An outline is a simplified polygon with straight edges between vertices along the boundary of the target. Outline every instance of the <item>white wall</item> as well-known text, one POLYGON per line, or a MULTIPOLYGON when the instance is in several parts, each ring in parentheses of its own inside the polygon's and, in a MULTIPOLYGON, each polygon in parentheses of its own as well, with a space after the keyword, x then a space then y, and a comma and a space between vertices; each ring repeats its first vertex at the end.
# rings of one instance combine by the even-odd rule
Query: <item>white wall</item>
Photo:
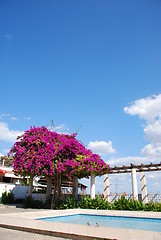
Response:
POLYGON ((16 185, 12 192, 13 192, 14 196, 14 199, 25 199, 25 198, 29 191, 29 186, 26 186, 16 185))
POLYGON ((8 192, 12 191, 13 188, 15 188, 15 184, 9 183, 2 183, 1 181, 0 186, 0 198, 1 200, 2 193, 7 191, 8 192))
POLYGON ((2 183, 1 181, 0 186, 0 200, 2 196, 3 191, 4 192, 8 192, 7 193, 12 191, 14 195, 14 198, 17 199, 25 199, 25 198, 28 193, 29 187, 27 186, 23 186, 17 185, 10 183, 2 183))

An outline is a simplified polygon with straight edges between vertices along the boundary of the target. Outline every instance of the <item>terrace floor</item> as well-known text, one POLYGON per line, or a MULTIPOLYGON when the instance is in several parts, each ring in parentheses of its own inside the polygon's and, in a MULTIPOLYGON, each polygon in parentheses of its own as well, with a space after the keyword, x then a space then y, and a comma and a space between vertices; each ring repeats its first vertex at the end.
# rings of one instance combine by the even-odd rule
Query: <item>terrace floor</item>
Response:
MULTIPOLYGON (((89 240, 104 239, 115 240, 113 239, 124 240, 134 240, 138 239, 155 240, 161 240, 161 232, 155 232, 138 230, 126 229, 110 228, 89 226, 69 224, 63 223, 50 222, 46 222, 41 220, 34 220, 38 218, 56 216, 74 214, 95 214, 102 215, 119 216, 144 217, 157 218, 161 218, 161 212, 157 213, 151 212, 131 212, 127 211, 97 210, 74 209, 68 210, 40 210, 26 209, 0 205, 0 233, 4 234, 5 230, 9 234, 10 229, 15 230, 14 232, 15 234, 19 233, 22 237, 14 239, 20 239, 24 240, 27 239, 31 239, 31 237, 26 237, 29 233, 33 235, 32 239, 38 240, 40 239, 42 240, 59 239, 63 238, 68 239, 85 239, 89 240), (42 237, 45 235, 49 235, 44 238, 42 237), (52 235, 54 237, 48 237, 52 235), (20 230, 20 232, 16 230, 20 230)), ((9 237, 3 240, 9 240, 9 237)))

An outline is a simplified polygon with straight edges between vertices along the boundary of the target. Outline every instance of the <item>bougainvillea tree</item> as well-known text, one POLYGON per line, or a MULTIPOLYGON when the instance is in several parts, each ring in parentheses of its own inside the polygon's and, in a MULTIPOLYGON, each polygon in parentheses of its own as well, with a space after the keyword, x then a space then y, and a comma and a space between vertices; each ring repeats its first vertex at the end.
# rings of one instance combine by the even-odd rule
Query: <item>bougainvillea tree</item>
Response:
POLYGON ((11 149, 12 150, 8 153, 13 155, 13 159, 14 173, 17 175, 26 176, 30 176, 31 181, 30 182, 31 184, 30 189, 30 193, 31 195, 32 187, 32 181, 34 176, 53 176, 54 172, 54 169, 52 160, 54 157, 55 152, 56 148, 56 141, 58 134, 56 133, 51 132, 45 127, 31 127, 30 130, 25 131, 23 135, 19 137, 18 136, 18 140, 11 149))
POLYGON ((25 131, 23 135, 17 138, 18 140, 11 149, 9 155, 13 154, 13 162, 14 170, 15 174, 23 176, 30 176, 31 183, 30 190, 31 195, 32 181, 34 176, 41 176, 54 177, 63 175, 70 179, 77 175, 78 178, 87 177, 93 172, 97 175, 101 175, 103 171, 107 170, 108 166, 97 154, 93 154, 91 150, 85 148, 81 142, 76 139, 76 134, 69 135, 67 134, 61 134, 53 132, 46 128, 47 127, 41 126, 43 127, 31 127, 30 130, 25 131))
MULTIPOLYGON (((55 164, 55 170, 54 168, 55 173, 58 178, 57 179, 58 183, 59 183, 61 176, 66 176, 65 177, 73 180, 73 184, 77 178, 87 177, 91 175, 92 172, 96 175, 101 175, 104 173, 103 172, 107 171, 108 165, 102 160, 98 154, 93 154, 91 150, 85 148, 82 143, 79 142, 76 138, 76 134, 70 135, 60 134, 59 137, 59 142, 60 144, 57 149, 56 155, 54 160, 55 164)), ((58 196, 59 198, 60 188, 60 183, 57 188, 58 192, 58 196)), ((73 193, 75 198, 77 196, 74 193, 74 184, 75 186, 75 191, 76 189, 76 185, 74 183, 73 188, 73 193)))
POLYGON ((108 165, 104 162, 98 154, 93 154, 91 150, 85 148, 85 146, 76 139, 76 134, 70 135, 60 134, 59 137, 59 142, 61 143, 58 148, 57 153, 54 160, 56 163, 55 168, 56 166, 55 172, 64 174, 70 179, 74 176, 78 176, 78 178, 86 177, 90 175, 92 171, 93 172, 97 175, 102 175, 102 172, 107 169, 108 165))

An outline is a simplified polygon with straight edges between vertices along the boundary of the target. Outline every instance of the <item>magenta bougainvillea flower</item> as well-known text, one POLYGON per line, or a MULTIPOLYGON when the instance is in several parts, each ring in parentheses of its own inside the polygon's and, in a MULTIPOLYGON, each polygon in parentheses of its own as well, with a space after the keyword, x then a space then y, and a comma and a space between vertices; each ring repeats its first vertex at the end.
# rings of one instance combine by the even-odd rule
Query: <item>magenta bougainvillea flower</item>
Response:
POLYGON ((23 135, 17 138, 19 139, 10 150, 9 155, 13 155, 13 162, 14 170, 15 174, 19 174, 23 176, 31 176, 29 175, 38 176, 53 176, 56 174, 62 174, 71 179, 74 175, 80 177, 88 177, 93 171, 96 175, 100 175, 108 169, 108 165, 104 162, 98 154, 93 154, 91 150, 85 148, 85 146, 76 139, 76 134, 68 135, 70 134, 61 134, 53 132, 46 128, 47 127, 41 126, 43 127, 31 127, 30 130, 25 131, 23 135))

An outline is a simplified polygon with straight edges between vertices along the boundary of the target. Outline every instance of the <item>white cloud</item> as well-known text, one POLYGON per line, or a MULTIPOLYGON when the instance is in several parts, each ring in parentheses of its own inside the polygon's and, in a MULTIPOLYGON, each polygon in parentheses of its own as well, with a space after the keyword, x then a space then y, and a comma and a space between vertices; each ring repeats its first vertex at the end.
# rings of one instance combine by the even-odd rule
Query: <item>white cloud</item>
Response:
POLYGON ((97 141, 97 140, 94 142, 91 141, 91 143, 90 141, 87 147, 92 150, 92 151, 101 155, 103 155, 112 154, 116 152, 116 150, 112 147, 112 143, 110 140, 109 142, 103 141, 97 141))
MULTIPOLYGON (((161 157, 161 94, 157 95, 155 95, 150 97, 139 99, 133 102, 129 107, 125 107, 124 110, 127 114, 134 115, 138 115, 140 118, 145 120, 144 131, 145 136, 146 138, 150 143, 145 146, 141 151, 142 156, 130 156, 118 158, 112 158, 107 161, 107 162, 111 167, 114 166, 130 165, 131 163, 136 164, 148 164, 151 162, 156 162, 160 161, 161 157)), ((104 151, 104 144, 99 144, 102 143, 97 141, 95 142, 90 142, 88 146, 90 148, 96 152, 103 153, 102 148, 104 151)), ((111 145, 111 149, 113 149, 112 144, 111 145)), ((108 150, 107 151, 109 154, 108 150)))
POLYGON ((159 182, 155 182, 154 181, 153 186, 159 186, 161 184, 159 182))
POLYGON ((0 116, 3 117, 10 117, 12 115, 10 114, 1 114, 0 116))
POLYGON ((6 114, 2 113, 4 114, 0 114, 0 117, 1 119, 6 118, 14 121, 18 120, 18 118, 14 116, 13 116, 10 114, 6 114))
POLYGON ((146 178, 150 180, 154 180, 157 179, 157 181, 160 177, 161 179, 161 174, 159 172, 153 171, 155 172, 146 172, 146 178))
POLYGON ((107 161, 108 165, 109 163, 111 167, 116 166, 122 166, 124 165, 129 166, 131 163, 136 164, 146 163, 150 163, 147 158, 138 156, 127 156, 129 157, 116 158, 112 158, 107 161))
POLYGON ((154 120, 154 121, 149 123, 144 127, 144 131, 146 139, 150 141, 151 142, 156 143, 160 142, 161 144, 161 117, 158 118, 160 119, 154 120))
POLYGON ((18 120, 18 118, 14 117, 9 118, 14 121, 18 120))
POLYGON ((31 117, 24 117, 24 119, 29 121, 30 119, 31 121, 31 117))
MULTIPOLYGON (((149 179, 154 179, 155 177, 155 175, 151 173, 152 174, 148 174, 148 176, 146 173, 146 178, 149 179)), ((158 177, 158 176, 157 175, 157 177, 158 177)))
POLYGON ((18 131, 13 130, 9 130, 8 125, 7 123, 1 122, 0 123, 0 140, 5 141, 11 142, 15 142, 17 137, 18 136, 23 134, 23 132, 16 130, 18 131))
POLYGON ((131 104, 129 107, 124 107, 124 111, 129 114, 132 115, 140 115, 138 116, 142 119, 145 119, 147 121, 152 121, 156 119, 157 117, 161 116, 161 94, 157 95, 154 95, 150 97, 140 99, 133 102, 131 104))
POLYGON ((1 153, 0 152, 0 157, 5 155, 1 153))
POLYGON ((152 161, 155 159, 157 160, 157 159, 161 158, 161 94, 157 95, 154 95, 150 97, 139 99, 133 102, 129 107, 125 107, 124 110, 127 113, 131 115, 138 115, 140 118, 145 120, 144 131, 145 137, 150 143, 145 146, 141 151, 141 154, 147 158, 152 161))
POLYGON ((55 126, 50 127, 52 126, 48 126, 48 130, 49 129, 56 132, 64 134, 70 134, 69 131, 68 127, 67 129, 65 125, 66 124, 59 124, 61 125, 55 126))
POLYGON ((9 41, 12 40, 12 36, 8 34, 5 34, 5 38, 9 40, 9 41))
POLYGON ((65 130, 66 128, 65 129, 65 124, 61 124, 57 126, 55 126, 55 131, 61 132, 65 130))
POLYGON ((141 154, 150 160, 148 161, 150 162, 159 162, 161 158, 161 143, 155 144, 154 144, 150 143, 152 144, 148 144, 141 150, 141 154))

